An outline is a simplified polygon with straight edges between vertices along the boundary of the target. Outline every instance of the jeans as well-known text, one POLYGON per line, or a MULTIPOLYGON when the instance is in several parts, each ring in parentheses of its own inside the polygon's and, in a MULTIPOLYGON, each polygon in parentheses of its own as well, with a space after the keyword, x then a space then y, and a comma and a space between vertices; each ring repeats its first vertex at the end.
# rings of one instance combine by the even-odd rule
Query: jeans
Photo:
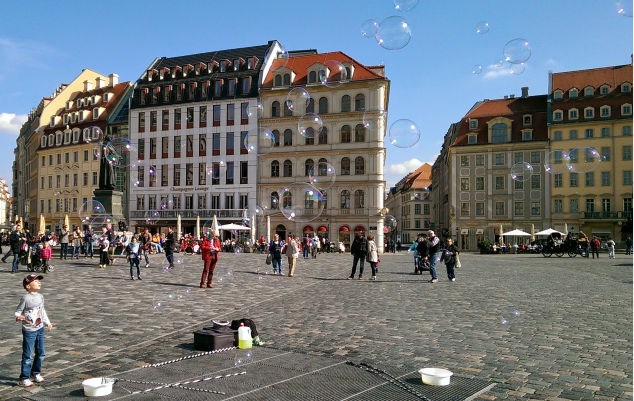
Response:
POLYGON ((73 246, 72 251, 72 258, 79 258, 80 253, 81 249, 81 246, 73 246))
POLYGON ((632 253, 632 247, 631 245, 627 245, 626 248, 626 255, 631 255, 632 253))
POLYGON ((212 285, 214 271, 218 260, 217 252, 211 254, 209 259, 204 261, 204 268, 201 279, 200 285, 205 285, 209 286, 212 285))
POLYGON ((377 272, 377 262, 369 262, 371 267, 372 272, 372 276, 376 276, 377 272))
POLYGON ((166 251, 166 258, 168 262, 170 267, 172 267, 174 266, 173 257, 173 252, 171 251, 166 251))
POLYGON ((309 247, 305 246, 303 248, 303 256, 304 258, 308 258, 309 252, 309 247))
POLYGON ((447 274, 449 279, 455 279, 455 273, 454 269, 455 267, 455 263, 448 263, 446 264, 447 274))
POLYGON ((45 355, 44 326, 42 328, 36 331, 23 331, 23 347, 21 367, 20 380, 24 380, 41 373, 42 365, 45 355))
POLYGON ((13 272, 17 272, 19 268, 19 262, 20 258, 19 253, 14 253, 13 256, 14 258, 12 262, 12 270, 13 272))
POLYGON ((597 260, 599 257, 599 249, 597 248, 592 248, 591 255, 592 253, 592 258, 594 259, 595 257, 595 253, 596 255, 597 260))
POLYGON ((140 253, 144 256, 146 264, 147 265, 149 265, 149 260, 148 255, 149 251, 145 249, 144 248, 142 244, 140 247, 140 253))
POLYGON ((61 245, 60 254, 60 259, 65 259, 67 258, 68 248, 68 243, 63 243, 59 245, 61 245))
POLYGON ((350 277, 353 278, 356 272, 357 264, 359 261, 360 263, 359 277, 362 277, 364 269, 364 265, 366 256, 365 252, 360 254, 355 254, 353 259, 353 263, 352 270, 350 277))
POLYGON ((84 250, 86 258, 88 257, 88 253, 90 252, 90 256, 92 259, 94 251, 92 240, 88 241, 88 239, 84 245, 84 250))
POLYGON ((615 248, 613 247, 608 247, 609 258, 615 258, 615 248))
POLYGON ((155 247, 155 251, 158 253, 159 253, 163 252, 163 248, 161 247, 160 243, 158 243, 152 242, 151 245, 155 247))
POLYGON ((5 261, 9 256, 14 254, 13 250, 12 249, 8 249, 10 250, 6 253, 2 259, 2 261, 5 261))
POLYGON ((130 276, 133 277, 134 277, 134 267, 136 264, 137 276, 138 277, 140 277, 140 265, 139 258, 137 257, 131 257, 130 260, 130 276))
POLYGON ((436 265, 439 260, 440 260, 442 254, 443 253, 439 251, 430 255, 430 261, 429 259, 430 265, 430 271, 432 278, 433 279, 437 279, 436 265))
POLYGON ((275 273, 279 271, 280 275, 282 272, 282 259, 274 259, 276 258, 272 259, 273 273, 275 273))

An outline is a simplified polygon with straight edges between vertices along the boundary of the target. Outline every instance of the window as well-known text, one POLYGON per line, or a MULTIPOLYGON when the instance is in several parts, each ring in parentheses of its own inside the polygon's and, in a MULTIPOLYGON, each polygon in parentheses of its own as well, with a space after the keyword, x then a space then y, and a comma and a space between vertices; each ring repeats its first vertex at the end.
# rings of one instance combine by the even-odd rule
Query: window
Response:
POLYGON ((476 208, 476 216, 484 216, 484 203, 480 202, 478 202, 475 204, 476 208))
MULTIPOLYGON (((235 116, 234 104, 227 104, 227 125, 233 125, 234 123, 234 114, 235 116)), ((218 115, 220 113, 219 111, 218 115)))
POLYGON ((201 106, 199 112, 199 123, 206 123, 207 119, 207 107, 205 106, 201 106))
POLYGON ((180 186, 180 179, 181 175, 180 170, 180 164, 176 164, 174 165, 173 184, 175 186, 180 186))
POLYGON ((595 209, 594 207, 595 205, 594 199, 586 199, 586 212, 589 213, 593 213, 595 209))
POLYGON ((525 141, 530 141, 532 138, 532 131, 522 131, 522 140, 525 141))
POLYGON ((495 179, 495 189, 498 190, 503 190, 505 186, 504 184, 505 178, 504 176, 496 176, 495 179))
POLYGON ((282 76, 280 74, 276 74, 274 78, 274 86, 281 86, 282 84, 282 76))
POLYGON ((531 178, 531 189, 540 189, 541 187, 541 176, 539 175, 532 175, 531 178))
POLYGON ((358 209, 364 208, 364 191, 362 190, 356 190, 354 196, 354 206, 357 210, 358 209))
POLYGON ((233 184, 234 182, 234 162, 227 162, 226 173, 226 184, 233 184))
POLYGON ((305 162, 305 176, 307 176, 312 175, 312 171, 314 167, 314 161, 311 159, 307 159, 305 162))
POLYGON ((213 124, 214 126, 218 126, 220 125, 221 117, 221 109, 220 105, 214 105, 213 108, 213 124))
POLYGON ((340 208, 343 209, 350 209, 350 192, 347 190, 345 190, 341 192, 341 201, 340 208))
POLYGON ((562 99, 563 95, 563 92, 561 90, 557 90, 555 91, 554 92, 554 99, 562 99))
POLYGON ((185 195, 185 209, 189 210, 193 209, 194 205, 194 200, 193 195, 185 195))
POLYGON ((346 157, 343 157, 341 161, 341 174, 344 175, 350 175, 350 159, 346 157))
POLYGON ((626 212, 632 212, 632 199, 631 197, 629 198, 624 198, 623 201, 623 211, 626 212))
POLYGON ((310 71, 308 77, 308 83, 316 83, 317 81, 317 75, 315 71, 310 71))
POLYGON ((460 163, 462 167, 468 167, 469 165, 469 156, 460 156, 460 163))
POLYGON ((535 164, 539 164, 540 162, 540 152, 531 152, 531 163, 535 164))
POLYGON ((328 113, 328 100, 326 97, 322 97, 319 99, 318 108, 318 114, 324 114, 328 113))
POLYGON ((631 161, 632 159, 632 146, 630 145, 626 145, 628 146, 623 146, 622 152, 623 156, 622 157, 624 161, 631 161))
POLYGON ((623 185, 632 185, 632 172, 631 170, 629 171, 623 171, 623 185))
MULTIPOLYGON (((277 101, 276 101, 272 103, 271 112, 271 117, 280 117, 280 103, 277 101)), ((321 105, 321 100, 320 103, 321 105)))
POLYGON ((610 87, 606 85, 600 87, 600 91, 601 95, 605 95, 609 94, 610 90, 610 87))
POLYGON ((425 215, 429 215, 430 213, 430 204, 424 204, 423 207, 423 214, 425 215))
POLYGON ((624 115, 631 115, 632 113, 632 107, 630 104, 626 104, 621 106, 621 114, 624 115))
POLYGON ((557 141, 561 141, 562 139, 562 131, 555 131, 553 136, 553 140, 557 141))
POLYGON ((578 173, 570 173, 570 187, 578 187, 578 173))
POLYGON ((514 180, 514 189, 516 190, 520 190, 524 189, 524 182, 522 181, 523 177, 520 176, 521 178, 522 179, 514 180))
POLYGON ((78 174, 74 173, 76 174, 73 174, 73 186, 76 187, 78 186, 78 174))
POLYGON ((594 172, 586 172, 585 174, 585 178, 586 184, 585 182, 586 187, 590 187, 594 186, 594 172))
POLYGON ((306 113, 314 113, 315 104, 314 103, 314 99, 312 98, 310 99, 309 100, 306 109, 306 113))
POLYGON ((484 190, 485 186, 485 184, 484 177, 476 177, 475 180, 475 189, 479 191, 480 191, 484 190))
POLYGON ((174 112, 174 123, 175 129, 179 129, 181 124, 181 110, 179 109, 175 109, 174 112))
POLYGON ((537 216, 541 214, 541 202, 537 201, 533 201, 535 202, 531 202, 531 215, 533 216, 537 216))
POLYGON ((244 94, 249 94, 251 90, 251 77, 246 77, 242 78, 242 86, 241 93, 244 94))
POLYGON ((470 119, 469 122, 469 128, 472 129, 477 129, 478 127, 478 120, 476 119, 470 119))
POLYGON ((223 84, 222 80, 216 80, 214 83, 214 96, 217 97, 221 97, 222 95, 222 88, 223 84))
POLYGON ((283 84, 286 86, 290 86, 291 84, 291 78, 290 74, 286 73, 288 74, 284 74, 283 79, 283 84))
POLYGON ((579 207, 579 200, 577 199, 570 199, 570 213, 578 213, 579 207))
POLYGON ((504 165, 504 154, 502 153, 496 153, 494 157, 495 159, 495 165, 504 165))
POLYGON ((351 99, 349 95, 344 95, 341 99, 341 112, 349 112, 351 109, 351 99))
POLYGON ((173 209, 176 210, 180 210, 181 208, 181 197, 180 195, 177 195, 173 196, 173 209))
POLYGON ((169 102, 170 100, 170 98, 171 86, 167 85, 169 86, 165 86, 164 88, 163 97, 164 95, 163 101, 165 102, 169 102))
POLYGON ((609 172, 602 172, 601 175, 602 182, 602 186, 610 186, 611 173, 609 172))
POLYGON ((361 111, 365 110, 365 97, 363 94, 359 94, 355 96, 355 111, 361 111))
POLYGON ((284 146, 291 146, 293 145, 292 132, 290 129, 286 129, 284 132, 284 146))
POLYGON ((143 195, 137 195, 137 210, 145 210, 145 196, 143 195))
POLYGON ((469 178, 461 178, 460 181, 460 185, 461 191, 468 191, 469 189, 469 178))
POLYGON ((610 128, 604 127, 605 128, 601 128, 601 137, 610 137, 610 128))
POLYGON ((594 118, 594 108, 586 108, 584 111, 584 116, 587 120, 588 119, 594 118))
POLYGON ((318 136, 318 143, 321 144, 327 144, 328 142, 328 131, 326 127, 322 127, 322 129, 318 136))
POLYGON ((149 186, 152 187, 156 187, 157 179, 157 170, 155 165, 151 165, 148 169, 149 179, 149 186))
POLYGON ((477 142, 477 135, 469 135, 468 138, 468 144, 476 144, 477 142))
POLYGON ((280 172, 279 167, 279 162, 275 160, 271 163, 271 177, 279 177, 280 172))
POLYGON ((572 98, 577 98, 578 96, 578 89, 574 88, 571 88, 569 91, 569 97, 572 98))
MULTIPOLYGON (((93 186, 98 185, 98 172, 92 172, 92 184, 93 186)), ((59 176, 58 177, 59 179, 59 176)), ((58 186, 59 188, 59 185, 58 186)))
POLYGON ((191 163, 189 163, 185 165, 186 179, 186 186, 192 186, 193 184, 193 164, 191 163))
POLYGON ((274 145, 275 147, 279 147, 280 145, 280 134, 278 130, 273 130, 272 132, 274 139, 274 145))
POLYGON ((175 86, 176 100, 177 101, 181 101, 183 97, 183 86, 182 84, 178 84, 175 86))
POLYGON ((470 203, 468 202, 461 202, 460 213, 461 216, 469 216, 470 214, 470 203))
POLYGON ((285 160, 283 164, 283 173, 284 177, 291 177, 292 175, 292 162, 289 160, 285 160))
POLYGON ((484 166, 484 155, 480 154, 478 155, 476 155, 476 166, 484 166))
POLYGON ((364 158, 360 156, 355 158, 355 175, 361 175, 365 174, 365 165, 364 158))
POLYGON ((68 152, 64 154, 64 160, 67 165, 70 161, 70 155, 68 152))
POLYGON ((570 109, 568 113, 570 115, 568 116, 570 120, 577 120, 578 118, 578 109, 570 109))
POLYGON ((571 130, 569 133, 569 139, 578 139, 578 131, 576 130, 571 130))
POLYGON ((563 112, 560 110, 558 110, 553 112, 553 120, 556 121, 561 121, 563 118, 563 112))
POLYGON ((275 210, 279 209, 279 196, 278 192, 272 192, 271 195, 271 199, 270 208, 271 210, 275 210))
POLYGON ((611 210, 611 199, 607 198, 603 198, 602 201, 602 211, 605 212, 610 212, 611 210))
POLYGON ((625 83, 621 85, 621 92, 626 93, 632 92, 631 91, 631 85, 629 83, 625 83))
POLYGON ((167 110, 163 110, 162 113, 162 124, 164 127, 169 126, 169 111, 167 110))
POLYGON ((414 207, 415 205, 414 210, 415 208, 414 214, 416 215, 420 215, 421 213, 421 205, 419 204, 415 204, 414 207))
MULTIPOLYGON (((610 155, 610 147, 602 147, 601 150, 601 159, 604 161, 609 161, 611 156, 610 155)), ((593 160, 592 154, 591 156, 590 154, 591 160, 588 162, 592 162, 593 160)))
POLYGON ((193 124, 194 120, 194 108, 192 107, 188 107, 186 110, 186 120, 188 124, 193 124))
POLYGON ((248 162, 244 161, 240 162, 240 184, 248 184, 248 162))
POLYGON ((554 187, 559 188, 563 187, 563 174, 559 173, 555 174, 554 175, 554 187))
POLYGON ((249 117, 248 115, 249 107, 249 103, 241 103, 241 123, 243 124, 247 124, 248 122, 249 117))
MULTIPOLYGON (((622 135, 625 136, 632 136, 632 126, 623 126, 622 131, 622 135)), ((50 156, 49 159, 50 161, 50 156)))
POLYGON ((503 202, 495 202, 495 214, 499 216, 505 215, 505 203, 503 202))
POLYGON ((346 125, 344 125, 341 129, 341 135, 340 142, 343 143, 350 143, 351 141, 351 131, 350 126, 346 125))
MULTIPOLYGON (((227 132, 226 141, 226 155, 230 155, 234 154, 234 145, 235 141, 233 132, 227 132)), ((220 141, 220 137, 218 134, 218 141, 220 141)), ((218 147, 219 149, 219 144, 218 147)))
POLYGON ((514 202, 514 215, 519 216, 523 216, 524 214, 524 202, 514 202))
POLYGON ((48 161, 49 159, 48 165, 52 165, 53 163, 53 155, 49 155, 48 161))
POLYGON ((590 128, 585 130, 585 138, 589 139, 594 137, 594 129, 590 128))
POLYGON ((594 94, 594 88, 590 87, 586 87, 585 89, 584 87, 584 96, 593 96, 594 94))
POLYGON ((515 164, 522 163, 523 161, 523 153, 521 152, 516 152, 514 155, 514 162, 515 164))
POLYGON ((563 213, 563 199, 555 199, 554 202, 554 213, 563 213))
MULTIPOLYGON (((85 172, 82 177, 82 185, 84 186, 88 186, 88 174, 89 173, 85 172)), ((49 180, 49 184, 51 183, 49 180)), ((50 189, 50 184, 49 187, 50 189)))
POLYGON ((504 143, 508 142, 508 139, 507 128, 506 124, 500 123, 498 123, 492 126, 492 143, 504 143))
POLYGON ((603 117, 609 117, 611 113, 610 107, 608 106, 602 106, 600 109, 600 116, 603 117))
POLYGON ((365 142, 365 128, 363 124, 359 124, 355 126, 355 142, 365 142))

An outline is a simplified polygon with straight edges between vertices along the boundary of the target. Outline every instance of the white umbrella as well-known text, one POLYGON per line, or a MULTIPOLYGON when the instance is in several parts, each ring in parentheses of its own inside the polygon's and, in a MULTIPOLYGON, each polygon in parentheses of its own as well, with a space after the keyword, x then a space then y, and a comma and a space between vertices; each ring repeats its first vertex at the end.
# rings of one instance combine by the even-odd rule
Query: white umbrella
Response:
POLYGON ((501 235, 506 236, 526 236, 530 237, 532 235, 530 234, 518 229, 516 229, 503 234, 501 235))
POLYGON ((499 242, 502 243, 503 243, 503 226, 500 222, 499 231, 499 242))
POLYGON ((177 219, 177 237, 180 238, 181 236, 181 216, 179 212, 177 219))
POLYGON ((217 219, 217 217, 214 213, 213 218, 211 229, 216 235, 219 235, 219 225, 217 219))
POLYGON ((535 236, 546 236, 550 235, 554 233, 558 233, 562 235, 564 234, 560 232, 551 228, 549 228, 549 229, 541 231, 537 233, 535 233, 535 236))
POLYGON ((219 228, 221 230, 227 230, 231 231, 235 230, 239 231, 241 230, 245 230, 247 231, 251 229, 248 227, 232 223, 228 224, 220 225, 219 228))
POLYGON ((196 238, 199 238, 200 240, 200 218, 201 217, 197 216, 196 225, 196 238))
POLYGON ((568 227, 566 222, 564 225, 564 232, 567 236, 568 232, 568 227))
POLYGON ((535 239, 535 228, 534 224, 531 224, 531 241, 534 241, 535 239))

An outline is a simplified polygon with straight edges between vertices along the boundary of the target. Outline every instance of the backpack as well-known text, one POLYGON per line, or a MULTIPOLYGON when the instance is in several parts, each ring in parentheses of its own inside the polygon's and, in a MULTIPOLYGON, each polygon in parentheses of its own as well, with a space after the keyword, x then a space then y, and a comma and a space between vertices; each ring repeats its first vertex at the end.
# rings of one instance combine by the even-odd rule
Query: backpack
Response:
POLYGON ((361 238, 359 246, 359 251, 363 252, 367 252, 368 250, 368 243, 366 239, 365 238, 361 238))

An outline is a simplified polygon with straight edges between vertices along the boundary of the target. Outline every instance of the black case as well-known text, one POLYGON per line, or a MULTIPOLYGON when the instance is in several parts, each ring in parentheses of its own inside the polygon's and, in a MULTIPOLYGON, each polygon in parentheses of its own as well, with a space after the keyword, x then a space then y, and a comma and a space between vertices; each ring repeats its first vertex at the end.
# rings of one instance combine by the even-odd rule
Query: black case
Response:
POLYGON ((233 347, 238 345, 237 330, 215 330, 203 329, 194 332, 194 350, 209 351, 233 347))

